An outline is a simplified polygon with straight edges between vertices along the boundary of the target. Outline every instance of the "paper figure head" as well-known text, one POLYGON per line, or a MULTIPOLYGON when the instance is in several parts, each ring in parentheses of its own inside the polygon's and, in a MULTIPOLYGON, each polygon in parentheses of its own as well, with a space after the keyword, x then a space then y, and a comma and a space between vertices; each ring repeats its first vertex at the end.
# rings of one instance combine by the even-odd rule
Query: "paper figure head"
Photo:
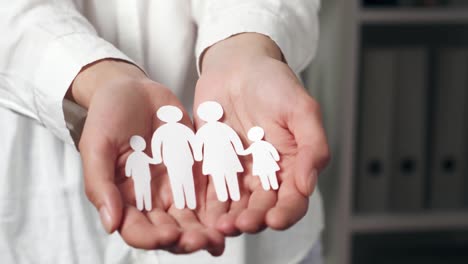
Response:
POLYGON ((248 132, 248 136, 249 140, 253 141, 257 141, 261 140, 264 136, 264 131, 261 127, 255 126, 256 127, 252 127, 248 132))
POLYGON ((218 121, 223 115, 223 110, 222 106, 218 103, 213 101, 207 101, 202 103, 198 106, 197 113, 198 115, 203 121, 210 122, 218 121))
POLYGON ((157 117, 162 121, 168 123, 174 123, 178 122, 182 119, 183 115, 182 111, 177 107, 171 105, 167 105, 159 108, 157 112, 157 117))
POLYGON ((136 136, 132 136, 130 140, 130 145, 133 150, 138 151, 142 151, 146 148, 146 144, 145 140, 141 136, 135 135, 136 136))

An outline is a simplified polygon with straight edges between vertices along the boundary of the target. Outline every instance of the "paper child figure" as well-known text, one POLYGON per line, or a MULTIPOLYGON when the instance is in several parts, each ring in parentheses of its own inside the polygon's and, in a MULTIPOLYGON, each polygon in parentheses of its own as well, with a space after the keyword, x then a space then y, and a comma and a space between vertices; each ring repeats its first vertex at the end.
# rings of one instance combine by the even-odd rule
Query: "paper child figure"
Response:
POLYGON ((244 151, 242 143, 239 137, 233 129, 227 125, 218 121, 223 115, 223 109, 219 103, 211 101, 207 101, 199 105, 197 112, 200 119, 207 122, 198 130, 196 135, 199 143, 200 152, 203 152, 203 165, 202 170, 204 175, 211 175, 214 185, 218 200, 223 202, 228 200, 226 183, 229 190, 230 198, 235 201, 240 200, 240 194, 237 176, 237 173, 243 172, 243 168, 236 153, 240 153, 244 151))
POLYGON ((130 145, 134 152, 130 154, 126 162, 125 173, 127 177, 132 177, 134 183, 134 187, 136 202, 138 210, 143 210, 143 205, 146 210, 149 211, 152 209, 151 183, 151 175, 150 171, 149 164, 157 164, 154 160, 143 152, 146 147, 146 143, 144 139, 140 136, 135 135, 131 137, 130 141, 130 145))
MULTIPOLYGON (((196 200, 194 182, 192 168, 194 162, 190 146, 195 150, 197 144, 194 132, 186 126, 178 122, 182 119, 183 115, 182 111, 178 107, 168 105, 160 108, 157 112, 157 117, 166 124, 161 126, 154 132, 152 140, 152 147, 153 157, 160 160, 162 159, 167 169, 173 196, 174 203, 176 208, 182 209, 186 206, 191 209, 196 209, 196 200)), ((201 153, 193 151, 196 158, 201 159, 201 153)))
POLYGON ((280 159, 279 154, 272 144, 263 140, 264 134, 264 130, 260 127, 256 126, 251 128, 248 132, 248 139, 254 142, 241 154, 245 155, 252 154, 253 163, 252 168, 252 176, 259 176, 263 189, 267 191, 270 190, 270 185, 272 189, 277 190, 279 186, 277 181, 276 172, 280 169, 277 163, 280 159))

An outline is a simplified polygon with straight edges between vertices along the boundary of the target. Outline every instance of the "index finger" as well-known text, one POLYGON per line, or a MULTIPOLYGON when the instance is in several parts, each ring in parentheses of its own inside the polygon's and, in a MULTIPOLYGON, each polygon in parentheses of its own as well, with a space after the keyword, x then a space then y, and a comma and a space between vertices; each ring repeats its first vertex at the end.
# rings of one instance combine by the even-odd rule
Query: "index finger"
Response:
POLYGON ((295 185, 294 181, 287 180, 282 183, 279 189, 278 194, 278 198, 277 202, 274 207, 267 212, 266 217, 266 224, 270 227, 277 230, 282 230, 286 229, 290 227, 300 220, 306 213, 308 208, 308 204, 309 200, 307 196, 303 196, 297 189, 295 185))

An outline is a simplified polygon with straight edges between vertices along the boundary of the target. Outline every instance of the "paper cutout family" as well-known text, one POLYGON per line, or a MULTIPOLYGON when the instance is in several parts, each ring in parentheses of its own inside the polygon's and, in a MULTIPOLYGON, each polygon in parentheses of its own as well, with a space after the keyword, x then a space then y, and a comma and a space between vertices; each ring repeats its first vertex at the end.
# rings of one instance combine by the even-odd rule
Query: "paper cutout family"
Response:
POLYGON ((183 113, 179 108, 169 105, 158 108, 157 117, 165 123, 154 132, 151 143, 153 158, 143 152, 146 147, 145 139, 137 135, 131 137, 130 145, 134 152, 130 154, 127 160, 125 170, 126 176, 133 179, 137 209, 150 211, 152 207, 150 181, 151 183, 150 164, 164 163, 168 174, 174 202, 176 208, 182 209, 186 206, 191 209, 196 209, 196 199, 194 181, 192 169, 194 161, 203 161, 202 170, 203 175, 211 175, 218 201, 224 202, 228 200, 228 189, 230 198, 235 201, 240 200, 240 194, 237 174, 243 171, 243 167, 237 155, 252 155, 252 175, 259 176, 263 189, 267 191, 271 189, 277 190, 279 186, 275 173, 280 169, 277 163, 281 157, 273 145, 263 140, 264 130, 257 126, 251 128, 246 136, 253 142, 248 148, 244 149, 241 140, 235 131, 226 124, 219 122, 223 115, 223 108, 218 102, 208 101, 199 105, 197 112, 198 117, 206 122, 195 134, 191 129, 178 122, 183 118, 183 113))

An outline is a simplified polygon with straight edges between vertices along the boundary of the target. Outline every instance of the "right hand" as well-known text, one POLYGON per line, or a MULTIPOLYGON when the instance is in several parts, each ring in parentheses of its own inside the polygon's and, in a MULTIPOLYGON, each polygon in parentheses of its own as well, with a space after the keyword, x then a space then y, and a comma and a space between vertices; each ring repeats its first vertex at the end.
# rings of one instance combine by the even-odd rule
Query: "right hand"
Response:
MULTIPOLYGON (((79 144, 79 148, 83 164, 86 195, 100 213, 102 223, 108 234, 118 230, 126 243, 133 247, 147 249, 165 249, 175 253, 189 253, 201 249, 206 249, 213 255, 221 255, 224 249, 224 237, 216 230, 207 228, 201 224, 196 214, 188 209, 180 210, 174 208, 169 180, 164 165, 151 166, 152 182, 153 211, 141 212, 136 209, 132 179, 125 177, 125 161, 132 150, 129 145, 129 138, 134 135, 141 135, 147 141, 146 152, 149 153, 151 138, 154 131, 161 124, 156 117, 156 110, 163 105, 172 105, 184 109, 176 96, 163 86, 147 78, 141 70, 129 63, 111 60, 104 60, 86 67, 77 77, 72 85, 69 96, 80 105, 88 109, 88 115, 79 144)), ((184 110, 184 118, 181 122, 190 127, 193 126, 184 110)), ((204 184, 196 180, 196 188, 203 188, 204 184)))

